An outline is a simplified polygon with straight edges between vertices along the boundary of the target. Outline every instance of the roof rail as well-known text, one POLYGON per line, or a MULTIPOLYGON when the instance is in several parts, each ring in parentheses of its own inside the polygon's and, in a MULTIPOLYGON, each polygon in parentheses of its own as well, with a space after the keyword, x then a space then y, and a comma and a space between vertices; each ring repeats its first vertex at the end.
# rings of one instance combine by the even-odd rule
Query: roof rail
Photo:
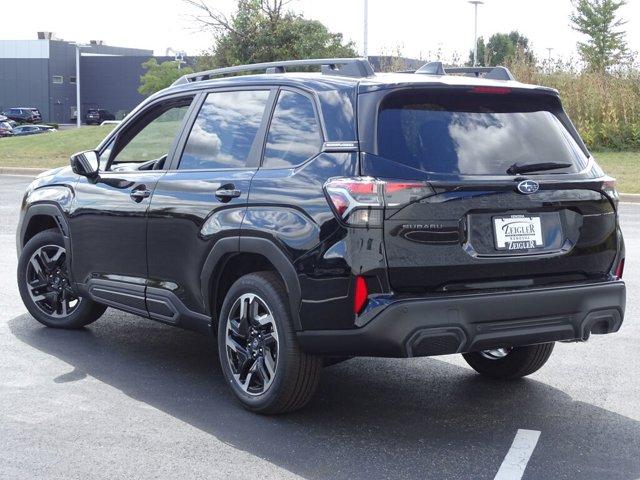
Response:
POLYGON ((438 62, 431 62, 424 65, 414 72, 417 74, 441 75, 454 74, 464 74, 480 77, 482 73, 486 79, 501 80, 515 80, 515 78, 507 68, 502 66, 490 67, 448 67, 444 67, 442 62, 436 61, 438 62))
POLYGON ((374 74, 373 68, 366 58, 327 58, 323 59, 289 60, 285 61, 257 63, 245 65, 226 67, 184 75, 175 81, 172 85, 177 85, 205 80, 218 76, 263 70, 268 74, 285 73, 287 67, 293 67, 320 66, 322 74, 329 75, 337 75, 353 77, 357 78, 370 76, 374 74))

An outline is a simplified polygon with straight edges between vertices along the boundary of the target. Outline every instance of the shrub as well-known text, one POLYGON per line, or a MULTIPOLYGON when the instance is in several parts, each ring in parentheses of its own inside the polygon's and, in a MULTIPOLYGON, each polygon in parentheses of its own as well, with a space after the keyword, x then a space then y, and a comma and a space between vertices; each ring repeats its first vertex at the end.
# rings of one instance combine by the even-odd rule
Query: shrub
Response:
POLYGON ((635 69, 622 70, 612 73, 595 73, 581 72, 571 63, 560 63, 552 66, 547 64, 541 69, 529 63, 515 59, 509 66, 513 74, 519 81, 552 87, 559 91, 565 108, 589 148, 619 150, 640 149, 640 73, 635 69))

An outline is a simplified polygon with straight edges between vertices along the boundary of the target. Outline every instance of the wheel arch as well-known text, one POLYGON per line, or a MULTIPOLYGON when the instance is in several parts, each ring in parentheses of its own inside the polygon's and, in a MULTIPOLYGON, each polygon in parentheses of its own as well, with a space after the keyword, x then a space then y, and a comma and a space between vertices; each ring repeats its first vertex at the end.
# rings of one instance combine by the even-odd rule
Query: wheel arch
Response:
POLYGON ((25 212, 20 224, 17 242, 17 252, 19 256, 27 242, 36 235, 44 231, 52 229, 57 229, 62 235, 66 253, 66 263, 70 281, 75 284, 72 268, 72 249, 69 225, 62 208, 58 204, 51 202, 32 203, 26 207, 25 212))
POLYGON ((276 272, 282 280, 287 291, 290 309, 294 323, 294 329, 301 330, 299 311, 301 296, 300 284, 293 264, 283 251, 270 240, 265 238, 243 237, 227 237, 216 242, 205 262, 201 276, 201 292, 205 305, 206 310, 216 322, 224 297, 232 283, 243 275, 250 273, 267 270, 276 272))
POLYGON ((58 229, 65 239, 65 247, 69 253, 70 248, 69 225, 60 207, 53 203, 41 203, 30 205, 26 211, 21 226, 19 247, 20 251, 32 237, 41 232, 50 229, 58 229))

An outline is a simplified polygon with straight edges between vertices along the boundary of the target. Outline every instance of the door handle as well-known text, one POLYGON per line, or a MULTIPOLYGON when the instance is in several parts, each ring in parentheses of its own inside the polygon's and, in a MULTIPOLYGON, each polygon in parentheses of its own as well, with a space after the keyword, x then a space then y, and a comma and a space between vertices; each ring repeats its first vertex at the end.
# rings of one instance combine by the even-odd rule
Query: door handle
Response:
POLYGON ((131 199, 138 203, 142 201, 143 199, 147 198, 151 195, 150 191, 145 188, 147 187, 143 185, 133 189, 130 193, 130 195, 131 199))
POLYGON ((219 200, 224 201, 228 201, 241 195, 241 191, 235 188, 233 184, 223 185, 223 186, 216 190, 215 195, 219 200))

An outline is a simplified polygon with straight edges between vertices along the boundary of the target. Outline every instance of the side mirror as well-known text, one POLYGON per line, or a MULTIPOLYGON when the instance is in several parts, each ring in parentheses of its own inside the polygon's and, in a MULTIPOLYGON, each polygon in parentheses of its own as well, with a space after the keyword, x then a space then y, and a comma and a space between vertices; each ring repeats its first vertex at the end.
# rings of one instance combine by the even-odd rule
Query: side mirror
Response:
POLYGON ((97 179, 99 172, 99 160, 98 153, 94 150, 87 151, 81 152, 75 154, 70 157, 70 164, 74 173, 92 179, 97 179))

